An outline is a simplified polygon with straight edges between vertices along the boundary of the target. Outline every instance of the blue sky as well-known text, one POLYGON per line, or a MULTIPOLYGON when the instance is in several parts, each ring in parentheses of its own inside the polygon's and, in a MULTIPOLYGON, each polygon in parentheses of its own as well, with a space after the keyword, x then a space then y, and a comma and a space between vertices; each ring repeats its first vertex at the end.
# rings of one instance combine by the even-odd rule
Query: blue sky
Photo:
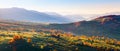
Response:
POLYGON ((65 15, 74 14, 101 14, 111 12, 120 12, 120 0, 0 0, 0 8, 4 8, 17 7, 23 8, 31 10, 34 10, 42 12, 54 12, 65 15))

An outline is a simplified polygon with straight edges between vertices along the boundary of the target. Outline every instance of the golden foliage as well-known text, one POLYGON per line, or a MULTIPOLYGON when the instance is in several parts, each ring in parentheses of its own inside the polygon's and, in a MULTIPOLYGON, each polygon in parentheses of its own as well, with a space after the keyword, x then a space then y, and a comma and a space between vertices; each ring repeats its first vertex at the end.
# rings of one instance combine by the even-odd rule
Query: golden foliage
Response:
POLYGON ((31 38, 28 38, 27 41, 29 43, 33 42, 32 41, 31 38))

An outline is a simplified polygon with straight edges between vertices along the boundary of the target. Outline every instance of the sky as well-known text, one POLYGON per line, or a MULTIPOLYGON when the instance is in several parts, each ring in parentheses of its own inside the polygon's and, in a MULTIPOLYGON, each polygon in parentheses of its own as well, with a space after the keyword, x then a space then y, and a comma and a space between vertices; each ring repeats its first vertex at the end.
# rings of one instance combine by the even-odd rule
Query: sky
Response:
POLYGON ((8 8, 15 7, 24 8, 30 10, 35 10, 41 12, 55 12, 63 15, 67 15, 80 14, 100 14, 112 12, 120 12, 120 0, 0 0, 0 8, 8 8))

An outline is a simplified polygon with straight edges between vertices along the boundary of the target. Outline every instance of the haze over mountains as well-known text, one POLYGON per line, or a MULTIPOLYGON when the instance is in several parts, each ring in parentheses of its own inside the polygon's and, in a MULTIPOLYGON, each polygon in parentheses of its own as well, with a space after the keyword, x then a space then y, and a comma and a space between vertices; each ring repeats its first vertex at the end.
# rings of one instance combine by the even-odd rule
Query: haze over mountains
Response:
POLYGON ((0 9, 0 19, 5 19, 12 20, 21 21, 34 22, 40 22, 45 23, 43 22, 48 23, 65 23, 70 22, 72 21, 60 15, 50 15, 46 13, 39 12, 31 10, 27 10, 22 8, 6 8, 4 9, 0 9))
MULTIPOLYGON (((68 23, 81 21, 86 20, 91 20, 96 18, 100 16, 101 15, 89 14, 84 15, 86 14, 81 15, 83 14, 79 15, 66 15, 64 16, 57 13, 51 12, 40 12, 32 10, 27 10, 23 8, 20 8, 14 7, 12 8, 1 8, 0 11, 0 19, 3 19, 1 20, 5 19, 10 20, 21 21, 32 22, 47 23, 68 23)), ((115 12, 111 13, 101 14, 102 16, 105 15, 119 15, 120 13, 120 12, 115 12)))

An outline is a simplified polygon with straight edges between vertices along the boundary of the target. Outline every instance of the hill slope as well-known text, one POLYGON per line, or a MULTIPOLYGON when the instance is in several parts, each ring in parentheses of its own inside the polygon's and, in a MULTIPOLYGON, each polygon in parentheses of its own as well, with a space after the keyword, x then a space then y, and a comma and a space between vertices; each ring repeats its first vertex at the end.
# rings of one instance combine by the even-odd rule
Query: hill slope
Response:
POLYGON ((49 27, 53 29, 57 29, 62 30, 69 32, 72 32, 76 34, 77 35, 83 35, 94 36, 92 35, 97 36, 106 36, 112 38, 120 39, 119 37, 120 35, 120 15, 109 15, 107 16, 102 16, 93 20, 89 21, 83 21, 67 24, 51 24, 49 27))

